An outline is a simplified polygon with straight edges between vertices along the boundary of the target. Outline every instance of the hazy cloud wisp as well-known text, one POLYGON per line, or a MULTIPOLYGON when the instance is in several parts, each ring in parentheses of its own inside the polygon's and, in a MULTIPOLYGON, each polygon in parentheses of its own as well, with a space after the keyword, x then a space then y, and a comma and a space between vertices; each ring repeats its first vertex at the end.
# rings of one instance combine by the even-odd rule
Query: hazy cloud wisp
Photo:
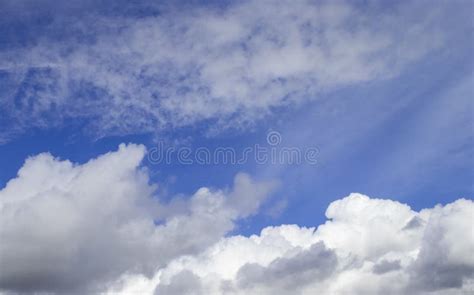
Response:
POLYGON ((87 118, 88 130, 93 136, 142 132, 158 132, 171 128, 188 127, 198 123, 213 122, 207 131, 211 133, 228 128, 243 128, 270 114, 280 107, 297 105, 318 97, 319 93, 343 86, 389 78, 397 75, 406 65, 419 59, 442 43, 443 32, 437 22, 443 18, 442 9, 404 4, 394 6, 391 12, 372 19, 370 9, 364 10, 342 2, 334 4, 305 1, 279 1, 268 5, 260 1, 244 1, 221 8, 190 8, 186 11, 164 10, 157 16, 138 17, 93 15, 68 21, 58 18, 50 26, 68 30, 65 38, 43 35, 32 45, 0 51, 0 71, 4 74, 5 90, 0 102, 0 109, 14 124, 9 124, 0 130, 0 137, 5 140, 29 127, 49 128, 62 125, 62 120, 87 118))

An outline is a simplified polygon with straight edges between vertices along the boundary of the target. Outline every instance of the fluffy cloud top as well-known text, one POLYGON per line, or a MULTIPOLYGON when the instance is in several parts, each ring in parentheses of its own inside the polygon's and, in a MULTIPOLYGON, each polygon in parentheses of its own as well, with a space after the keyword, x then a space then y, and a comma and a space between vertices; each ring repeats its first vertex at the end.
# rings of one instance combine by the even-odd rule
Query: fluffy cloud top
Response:
POLYGON ((124 277, 110 292, 150 294, 267 294, 467 294, 472 291, 474 283, 474 235, 472 221, 474 214, 474 202, 462 199, 450 204, 416 212, 403 204, 389 200, 373 199, 357 193, 332 203, 325 214, 330 220, 316 228, 306 228, 293 225, 282 225, 263 229, 261 234, 249 237, 237 236, 224 238, 199 255, 181 257, 174 260, 166 267, 159 269, 151 280, 142 276, 124 277))
POLYGON ((0 194, 0 288, 19 292, 44 291, 63 292, 101 290, 106 282, 114 280, 123 273, 140 273, 152 275, 156 267, 163 266, 172 259, 184 254, 200 253, 234 228, 234 221, 253 214, 263 200, 274 187, 273 183, 255 183, 245 174, 236 175, 234 189, 229 191, 211 190, 203 187, 188 199, 163 205, 154 197, 154 186, 149 184, 146 170, 138 166, 145 152, 144 146, 132 145, 121 145, 118 151, 107 154, 82 165, 56 159, 48 154, 42 154, 28 159, 18 173, 18 177, 10 181, 0 194))
POLYGON ((342 2, 335 3, 304 1, 241 1, 222 7, 189 7, 180 10, 161 8, 159 15, 141 17, 126 15, 119 16, 96 14, 78 19, 56 18, 45 31, 64 32, 60 36, 43 34, 32 45, 0 50, 0 69, 4 86, 0 100, 0 111, 5 114, 5 128, 0 128, 0 135, 4 140, 28 127, 51 127, 67 118, 88 119, 89 129, 95 136, 141 132, 153 132, 173 127, 184 127, 211 120, 214 131, 229 127, 240 128, 272 113, 276 108, 300 104, 324 91, 357 83, 393 77, 408 64, 417 60, 441 44, 444 26, 436 25, 446 18, 442 7, 402 3, 393 6, 389 13, 377 5, 360 7, 342 2))
POLYGON ((57 159, 48 154, 42 154, 28 159, 18 173, 0 193, 0 291, 18 293, 50 292, 60 294, 104 292, 114 294, 408 294, 467 294, 474 285, 474 235, 473 228, 474 204, 471 200, 461 199, 449 204, 415 212, 408 206, 395 201, 369 198, 358 193, 331 203, 326 212, 327 220, 324 224, 310 228, 288 225, 264 228, 260 234, 247 237, 229 235, 237 220, 255 214, 267 195, 274 189, 275 183, 256 183, 244 174, 237 175, 232 189, 218 190, 202 188, 188 198, 175 198, 168 203, 161 202, 155 195, 156 186, 149 183, 147 170, 139 164, 146 151, 143 146, 129 144, 81 165, 57 159))

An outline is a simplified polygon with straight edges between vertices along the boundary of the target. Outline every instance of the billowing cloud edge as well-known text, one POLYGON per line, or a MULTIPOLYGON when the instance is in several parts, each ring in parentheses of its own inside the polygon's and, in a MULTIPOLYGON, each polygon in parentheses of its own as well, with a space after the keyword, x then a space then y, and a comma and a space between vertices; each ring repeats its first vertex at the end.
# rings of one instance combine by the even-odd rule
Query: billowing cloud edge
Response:
POLYGON ((331 203, 326 210, 327 221, 321 225, 307 228, 296 225, 284 225, 264 228, 260 234, 247 237, 230 235, 238 220, 256 214, 260 205, 275 188, 275 182, 255 182, 247 174, 238 174, 231 189, 202 188, 188 198, 174 198, 166 204, 155 197, 156 185, 150 184, 147 170, 139 164, 147 151, 143 146, 130 144, 81 165, 55 158, 49 154, 41 154, 28 159, 18 173, 0 192, 0 288, 6 293, 58 293, 163 294, 326 294, 438 294, 458 294, 472 290, 474 269, 473 202, 462 198, 452 203, 415 211, 407 205, 392 200, 371 198, 361 194, 353 194, 331 203))
POLYGON ((125 272, 152 275, 156 267, 164 266, 171 260, 184 254, 198 253, 210 246, 235 228, 237 220, 253 215, 264 200, 277 187, 275 182, 256 182, 244 173, 236 175, 233 186, 227 189, 200 188, 192 196, 172 198, 170 202, 163 202, 156 195, 157 184, 150 184, 147 169, 140 164, 146 152, 144 145, 122 144, 117 151, 108 153, 82 164, 77 164, 55 158, 47 153, 28 158, 15 179, 10 180, 0 194, 0 288, 17 292, 44 292, 68 293, 75 291, 82 293, 103 291, 105 282, 110 282, 125 272))
POLYGON ((320 226, 308 228, 295 225, 284 225, 264 228, 259 235, 226 237, 199 255, 180 257, 171 262, 167 267, 158 269, 154 277, 150 279, 142 276, 125 277, 111 292, 120 291, 148 294, 440 294, 468 294, 473 288, 474 259, 472 254, 474 249, 474 235, 472 221, 474 214, 474 205, 471 200, 461 199, 444 206, 440 205, 417 212, 405 204, 385 199, 375 199, 355 193, 330 204, 326 212, 328 221, 320 226))

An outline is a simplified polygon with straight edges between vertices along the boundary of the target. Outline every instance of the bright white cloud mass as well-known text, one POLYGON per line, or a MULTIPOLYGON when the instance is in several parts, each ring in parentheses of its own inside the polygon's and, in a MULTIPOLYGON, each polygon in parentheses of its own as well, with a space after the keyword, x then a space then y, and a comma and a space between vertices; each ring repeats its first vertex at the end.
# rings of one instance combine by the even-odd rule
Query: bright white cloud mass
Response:
POLYGON ((405 3, 395 6, 391 10, 374 17, 369 5, 364 10, 345 2, 287 1, 238 1, 223 8, 195 7, 179 10, 162 7, 158 16, 130 17, 92 15, 67 22, 61 18, 50 24, 48 30, 63 32, 68 37, 44 36, 30 46, 0 50, 0 71, 7 77, 0 105, 14 123, 0 128, 0 140, 5 140, 32 127, 41 128, 55 126, 68 119, 89 119, 87 131, 98 137, 114 134, 127 134, 139 132, 156 132, 212 121, 212 125, 207 132, 214 133, 227 128, 244 128, 284 107, 293 106, 318 98, 320 93, 340 87, 397 76, 403 68, 439 47, 444 37, 444 27, 441 21, 450 7, 405 3))
POLYGON ((473 101, 473 0, 440 1, 210 0, 203 1, 107 0, 0 0, 0 294, 8 294, 283 295, 474 294, 474 204, 472 199, 474 170, 473 101), (200 152, 223 152, 223 163, 185 163, 177 150, 182 146, 197 160, 200 152), (153 145, 167 161, 142 162, 153 145), (242 156, 244 163, 227 162, 229 153, 242 156), (307 158, 305 151, 317 152, 317 164, 307 158), (264 161, 258 161, 257 146, 267 153, 264 161), (269 134, 278 135, 278 143, 271 142, 269 134))
POLYGON ((257 213, 259 207, 277 187, 277 183, 253 181, 247 174, 237 174, 232 188, 218 190, 203 187, 190 197, 175 197, 165 203, 156 196, 156 185, 150 183, 147 170, 139 164, 147 151, 142 145, 120 145, 118 151, 103 155, 84 164, 76 164, 43 154, 29 158, 13 180, 0 192, 0 286, 7 294, 24 292, 85 293, 101 292, 127 294, 425 294, 468 294, 474 286, 474 234, 472 224, 474 205, 471 200, 460 199, 452 203, 416 212, 406 205, 395 201, 372 198, 356 193, 331 203, 326 212, 327 222, 311 228, 287 225, 264 228, 260 234, 247 237, 231 234, 238 220, 257 213))

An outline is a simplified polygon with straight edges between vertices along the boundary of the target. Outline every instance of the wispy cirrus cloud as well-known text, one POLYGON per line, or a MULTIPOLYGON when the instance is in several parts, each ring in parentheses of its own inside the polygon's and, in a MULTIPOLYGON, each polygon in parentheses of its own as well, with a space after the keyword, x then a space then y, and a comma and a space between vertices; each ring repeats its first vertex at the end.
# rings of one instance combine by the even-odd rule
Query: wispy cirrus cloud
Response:
POLYGON ((418 60, 442 44, 443 30, 439 23, 443 18, 442 8, 432 5, 425 7, 405 4, 395 5, 389 13, 376 6, 359 7, 346 3, 315 3, 308 1, 264 3, 260 1, 245 1, 221 7, 184 7, 188 9, 163 8, 158 15, 149 16, 92 14, 78 18, 53 18, 49 28, 61 28, 62 35, 41 34, 34 44, 1 50, 0 69, 3 83, 0 110, 8 116, 1 133, 5 139, 30 127, 46 128, 60 124, 64 119, 85 119, 89 132, 96 136, 144 132, 157 132, 174 128, 187 127, 206 122, 213 122, 208 132, 251 125, 282 107, 302 104, 331 89, 396 76, 406 65, 418 60), (372 15, 375 11, 382 12, 376 18, 372 15))

